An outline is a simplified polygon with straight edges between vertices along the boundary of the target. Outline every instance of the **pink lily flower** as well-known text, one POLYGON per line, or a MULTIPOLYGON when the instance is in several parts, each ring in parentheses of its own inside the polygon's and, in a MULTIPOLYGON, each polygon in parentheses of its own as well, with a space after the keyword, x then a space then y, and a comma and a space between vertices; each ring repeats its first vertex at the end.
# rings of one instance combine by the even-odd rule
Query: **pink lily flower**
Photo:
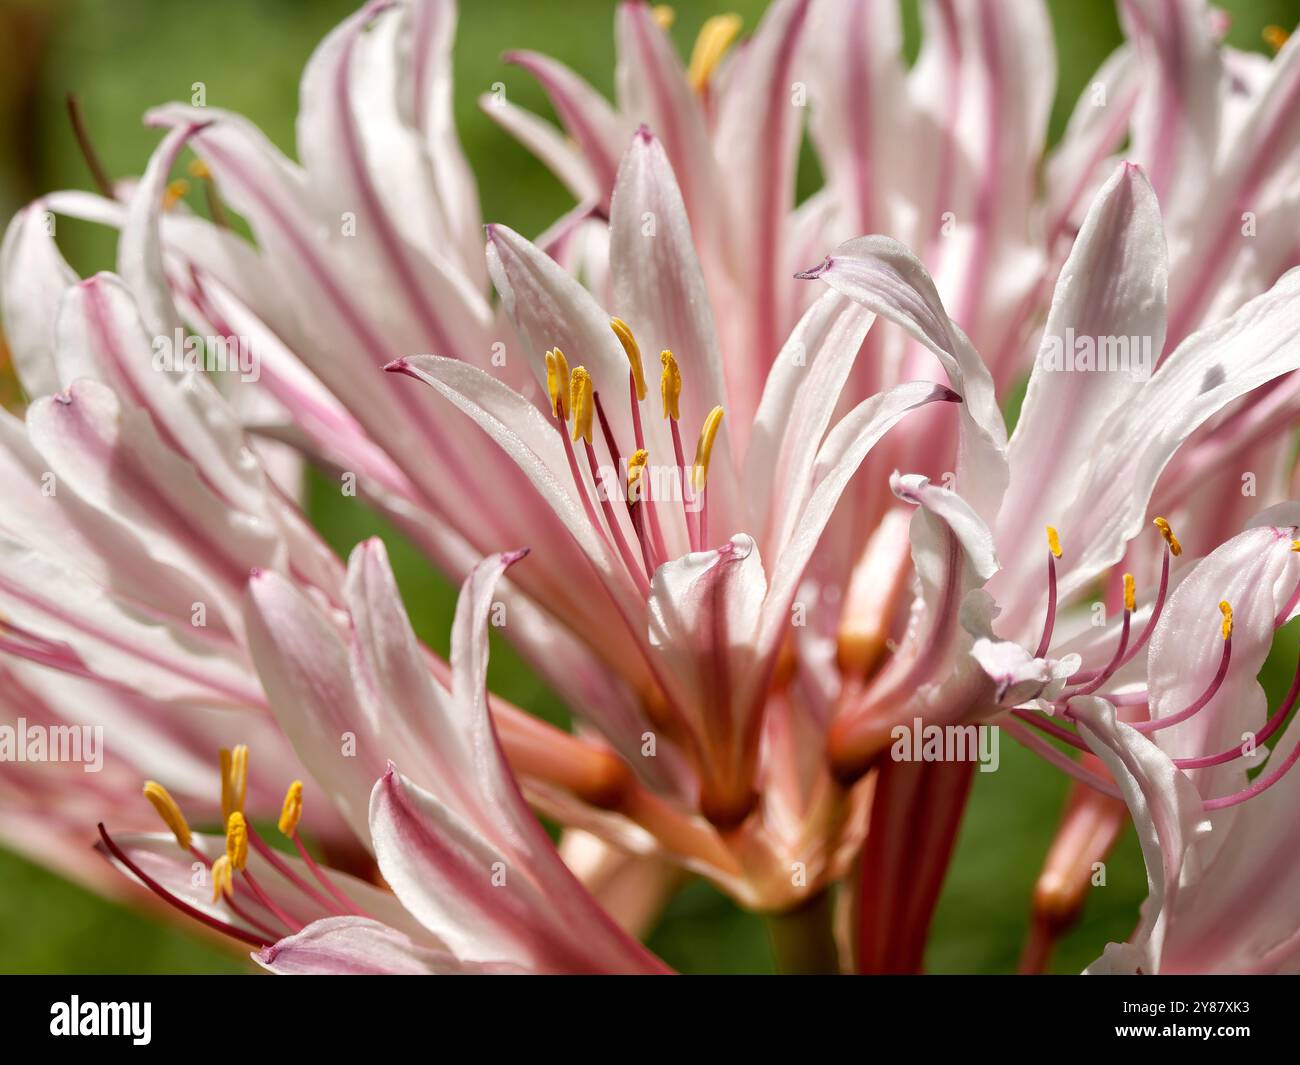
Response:
POLYGON ((173 834, 114 837, 101 824, 102 850, 116 865, 193 919, 257 948, 254 960, 277 973, 664 973, 667 967, 616 926, 566 867, 543 829, 526 805, 493 728, 487 694, 488 624, 498 578, 521 553, 491 557, 475 568, 462 590, 453 631, 450 674, 435 680, 405 616, 382 544, 375 539, 356 548, 350 560, 344 609, 330 609, 279 575, 261 572, 250 581, 247 605, 260 670, 278 718, 313 774, 374 853, 389 893, 315 863, 296 836, 304 801, 302 783, 291 785, 278 827, 299 847, 299 859, 282 857, 263 842, 237 807, 229 811, 225 843, 192 834, 177 804, 162 796, 158 805, 173 834), (384 759, 388 751, 402 751, 404 771, 384 759), (205 878, 192 874, 195 860, 208 869, 205 878))
MULTIPOLYGON (((131 201, 55 193, 14 221, 3 254, 6 323, 17 322, 16 359, 35 402, 28 437, 11 449, 32 491, 56 457, 90 509, 114 518, 90 554, 77 552, 77 514, 23 533, 37 548, 10 558, 27 620, 5 649, 79 675, 137 676, 152 699, 265 708, 240 602, 249 568, 292 579, 325 615, 346 610, 343 574, 255 462, 228 403, 205 395, 191 403, 214 442, 190 440, 189 414, 110 351, 87 375, 51 326, 74 280, 38 227, 48 209, 123 228, 118 301, 133 345, 183 320, 213 336, 250 336, 262 366, 254 428, 356 481, 449 575, 510 544, 531 543, 535 557, 503 587, 507 635, 602 740, 538 732, 509 707, 494 707, 503 742, 533 804, 633 849, 669 855, 754 906, 786 908, 845 872, 866 833, 858 908, 883 915, 875 932, 856 927, 861 965, 913 965, 969 786, 969 767, 882 766, 859 788, 900 718, 954 723, 997 719, 1032 744, 1042 708, 1134 667, 1114 643, 1159 613, 1163 592, 1107 630, 1052 644, 1055 619, 1125 553, 1152 505, 1191 529, 1242 507, 1226 457, 1260 464, 1265 500, 1284 496, 1277 428, 1295 420, 1293 278, 1276 278, 1296 258, 1289 200, 1296 49, 1267 67, 1220 48, 1201 5, 1125 5, 1129 44, 1099 75, 1111 102, 1082 106, 1035 193, 1055 72, 1041 5, 928 3, 922 60, 906 73, 893 5, 833 0, 780 0, 749 41, 724 58, 734 25, 714 21, 686 70, 645 4, 620 8, 617 109, 557 64, 536 56, 511 57, 543 82, 579 150, 504 101, 485 106, 558 169, 581 203, 536 243, 492 225, 484 263, 476 195, 449 117, 450 2, 367 4, 321 44, 304 75, 297 164, 282 158, 248 122, 215 109, 161 108, 149 120, 170 130, 131 201), (145 534, 170 569, 148 567, 129 590, 183 633, 193 594, 221 607, 221 648, 167 647, 164 666, 141 660, 137 617, 126 617, 128 658, 102 636, 126 610, 110 593, 111 625, 58 614, 31 558, 55 552, 51 577, 129 556, 145 534), (1041 347, 1020 425, 1009 446, 996 399, 1032 348, 1055 279, 1045 338, 1146 336, 1161 367, 1149 383, 1051 373, 1041 347), (103 462, 81 464, 76 426, 59 406, 90 412, 100 440, 134 419, 158 467, 111 494, 103 462), (181 209, 161 211, 168 174, 187 144, 220 197, 250 223, 256 246, 181 209), (806 86, 827 188, 796 208, 792 181, 801 125, 791 85, 806 86), (1223 205, 1269 220, 1264 246, 1234 244, 1234 215, 1196 209, 1208 173, 1223 205), (895 239, 854 239, 809 272, 837 291, 823 294, 790 275, 842 238, 873 230, 918 248, 934 276, 895 239), (1051 523, 1065 531, 1064 562, 1025 568, 1030 531, 1051 523), (896 868, 899 815, 918 796, 919 867, 896 868), (184 523, 230 530, 230 543, 189 544, 156 499, 180 500, 184 523), (660 418, 647 403, 641 349, 664 352, 660 418), (1110 158, 1125 138, 1156 186, 1110 158), (692 463, 678 422, 702 434, 692 463), (430 390, 376 372, 382 365, 422 379, 430 390), (910 616, 902 600, 913 569, 920 589, 910 616), (808 886, 792 884, 791 863, 807 866, 808 886), (938 357, 948 385, 925 383, 938 357), (959 409, 918 409, 954 397, 959 409)), ((109 577, 103 567, 55 598, 98 605, 109 577)), ((1145 591, 1171 561, 1134 548, 1131 563, 1145 591)), ((351 792, 346 816, 365 836, 361 801, 351 792)), ((93 307, 67 326, 94 338, 93 307)))
POLYGON ((1295 615, 1300 598, 1300 560, 1295 539, 1300 510, 1290 502, 1264 511, 1242 532, 1194 564, 1172 594, 1152 636, 1144 677, 1119 689, 1068 700, 1066 711, 1083 739, 1106 764, 1132 814, 1146 859, 1150 891, 1137 929, 1127 943, 1109 945, 1089 973, 1271 973, 1300 971, 1300 919, 1290 841, 1294 837, 1297 775, 1291 771, 1300 754, 1297 728, 1287 722, 1300 692, 1300 678, 1272 710, 1256 676, 1273 643, 1275 630, 1295 615))
MULTIPOLYGON (((918 717, 940 725, 996 720, 1009 733, 1076 776, 1083 771, 1032 731, 1060 731, 1036 709, 1091 692, 1121 671, 1143 647, 1165 599, 1175 539, 1169 531, 1162 576, 1144 623, 1127 581, 1122 622, 1061 641, 1054 624, 1106 569, 1123 559, 1183 441, 1233 401, 1300 367, 1300 274, 1292 273, 1223 322, 1190 336, 1150 375, 1064 371, 1053 359, 1068 331, 1081 336, 1147 336, 1158 351, 1163 337, 1166 271, 1158 208, 1149 184, 1137 166, 1121 164, 1094 202, 1061 274, 1016 432, 1004 449, 988 448, 976 477, 957 475, 957 492, 915 477, 894 478, 895 493, 919 507, 911 528, 912 553, 921 588, 906 642, 883 670, 864 687, 846 690, 829 735, 831 757, 843 779, 852 780, 881 760, 895 728, 918 717), (1031 532, 1048 526, 1047 580, 1032 559, 1031 532), (1069 530, 1062 542, 1054 526, 1069 530)), ((863 238, 843 245, 809 275, 909 329, 921 343, 955 352, 970 343, 947 316, 925 271, 911 254, 884 238, 863 238)), ((865 930, 859 948, 879 965, 899 966, 918 941, 898 942, 898 929, 865 930)), ((890 834, 874 822, 868 832, 864 862, 875 858, 873 837, 885 847, 890 834)), ((906 873, 937 889, 933 870, 917 869, 906 873)), ((882 762, 882 778, 908 773, 894 763, 882 762)), ((995 439, 1001 416, 984 436, 995 439)), ((898 807, 880 805, 881 819, 898 807)))
MULTIPOLYGON (((137 783, 146 778, 163 782, 191 805, 211 795, 210 751, 254 740, 265 759, 255 764, 249 801, 263 812, 279 800, 262 767, 297 765, 291 748, 269 718, 269 703, 254 664, 242 606, 250 571, 289 575, 325 603, 342 602, 344 568, 268 471, 231 405, 207 376, 193 369, 155 366, 156 338, 171 339, 181 322, 160 272, 159 227, 168 172, 192 129, 170 134, 126 205, 119 276, 105 273, 80 281, 62 259, 36 208, 20 214, 8 230, 3 257, 8 264, 45 264, 45 290, 7 318, 9 337, 31 402, 22 419, 0 410, 0 460, 9 500, 0 520, 0 647, 11 684, 1 700, 5 719, 53 727, 94 722, 105 728, 113 770, 86 792, 80 766, 1 764, 9 840, 83 878, 102 883, 102 864, 85 862, 84 803, 91 795, 102 814, 135 828, 144 816, 137 783)), ((494 704, 523 773, 602 791, 608 755, 500 701, 494 704)), ((346 834, 330 806, 318 806, 308 824, 314 834, 336 844, 346 834)), ((447 667, 430 654, 430 670, 447 667)))
MULTIPOLYGON (((0 520, 0 648, 5 658, 4 721, 42 728, 102 728, 106 771, 87 778, 80 765, 1 763, 8 841, 74 876, 104 887, 103 864, 86 858, 85 833, 87 802, 129 827, 143 826, 138 780, 156 777, 193 802, 211 793, 210 751, 252 739, 277 763, 293 765, 295 756, 268 718, 266 701, 248 654, 241 602, 248 569, 267 566, 302 575, 327 595, 337 595, 343 569, 295 506, 271 480, 245 440, 239 417, 206 376, 193 371, 156 372, 151 337, 170 337, 179 323, 163 282, 142 283, 157 267, 156 227, 168 170, 181 142, 173 136, 125 209, 132 217, 122 241, 122 272, 158 300, 142 306, 122 278, 106 273, 81 281, 62 260, 37 209, 25 211, 11 224, 2 254, 8 271, 34 261, 45 265, 24 280, 40 291, 5 286, 7 335, 31 402, 22 418, 0 410, 0 462, 7 502, 0 520)), ((310 819, 313 832, 337 839, 343 826, 324 808, 310 819)), ((278 800, 257 773, 250 794, 258 807, 278 800)))

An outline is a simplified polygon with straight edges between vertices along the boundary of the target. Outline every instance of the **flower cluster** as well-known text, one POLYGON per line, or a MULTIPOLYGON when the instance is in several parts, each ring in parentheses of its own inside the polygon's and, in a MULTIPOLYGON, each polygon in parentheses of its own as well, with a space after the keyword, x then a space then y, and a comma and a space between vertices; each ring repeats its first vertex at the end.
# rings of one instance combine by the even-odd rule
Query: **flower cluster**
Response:
POLYGON ((672 11, 631 0, 616 12, 617 97, 612 103, 556 60, 508 52, 547 94, 563 130, 491 93, 481 105, 570 188, 577 205, 535 240, 482 219, 451 115, 452 0, 372 0, 320 43, 303 76, 295 163, 238 114, 169 104, 147 115, 163 135, 140 180, 43 196, 11 221, 0 257, 0 312, 28 404, 21 416, 0 411, 0 711, 48 723, 108 723, 109 769, 92 788, 42 767, 0 761, 5 840, 97 883, 114 865, 174 909, 243 943, 273 972, 663 972, 636 936, 682 869, 762 913, 813 913, 833 888, 845 920, 832 967, 916 972, 972 781, 973 761, 891 756, 899 727, 998 728, 1073 776, 1077 789, 1040 881, 1025 968, 1042 968, 1055 936, 1081 907, 1089 873, 1131 817, 1148 866, 1150 897, 1130 942, 1108 946, 1092 971, 1279 971, 1300 969, 1300 864, 1285 849, 1296 823, 1300 730, 1287 723, 1300 683, 1270 716, 1257 676, 1279 628, 1300 609, 1300 504, 1288 502, 1300 389, 1300 246, 1300 44, 1267 58, 1224 45, 1225 26, 1198 0, 1122 2, 1126 42, 1095 75, 1058 144, 1046 146, 1055 75, 1050 25, 1038 0, 926 0, 920 56, 907 65, 897 5, 866 0, 777 0, 744 41, 734 15, 707 20, 686 63, 669 37, 672 11), (462 587, 448 661, 417 641, 379 540, 336 559, 302 512, 295 482, 303 458, 341 479, 462 587), (495 626, 570 708, 578 727, 559 730, 487 691, 488 631, 495 626), (119 229, 117 270, 81 280, 60 255, 48 220, 60 214, 119 229), (242 356, 232 372, 153 356, 196 335, 242 356), (209 193, 207 216, 188 209, 171 178, 184 154, 209 193), (794 177, 806 128, 826 180, 800 202, 794 177), (1027 373, 1027 389, 1010 436, 1003 410, 1027 373), (277 812, 289 855, 258 832, 277 812), (534 813, 567 828, 561 857, 534 813), (96 821, 105 862, 83 852, 96 821), (604 893, 613 866, 636 886, 604 893), (143 832, 156 810, 169 832, 143 832))

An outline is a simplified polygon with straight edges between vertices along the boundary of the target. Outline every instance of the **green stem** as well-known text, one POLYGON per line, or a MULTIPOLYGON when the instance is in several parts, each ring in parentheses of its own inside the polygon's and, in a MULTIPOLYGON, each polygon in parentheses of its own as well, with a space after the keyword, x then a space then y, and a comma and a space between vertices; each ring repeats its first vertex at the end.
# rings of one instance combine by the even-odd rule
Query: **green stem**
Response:
POLYGON ((840 972, 838 953, 832 930, 833 905, 830 891, 824 890, 796 909, 767 916, 766 921, 779 972, 786 975, 834 975, 840 972))

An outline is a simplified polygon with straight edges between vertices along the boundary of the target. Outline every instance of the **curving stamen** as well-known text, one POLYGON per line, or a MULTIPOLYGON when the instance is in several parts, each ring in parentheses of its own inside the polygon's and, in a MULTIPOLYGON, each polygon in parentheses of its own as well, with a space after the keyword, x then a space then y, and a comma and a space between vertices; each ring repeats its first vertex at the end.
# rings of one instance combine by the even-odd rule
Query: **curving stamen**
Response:
MULTIPOLYGON (((1160 581, 1152 612, 1138 639, 1131 645, 1118 662, 1109 668, 1112 675, 1129 662, 1140 652, 1150 638, 1162 614, 1167 597, 1170 571, 1170 557, 1181 553, 1181 547, 1164 518, 1158 518, 1155 522, 1161 529, 1166 542, 1166 549, 1163 555, 1160 581)), ((1086 671, 1075 674, 1071 679, 1075 683, 1085 683, 1094 679, 1099 675, 1099 671, 1086 671)))
POLYGON ((295 920, 273 901, 247 867, 249 844, 249 830, 242 813, 234 810, 227 821, 225 860, 227 860, 231 876, 236 872, 240 873, 254 896, 268 911, 294 932, 300 930, 302 923, 295 920))
POLYGON ((1251 784, 1237 792, 1230 795, 1203 801, 1203 808, 1208 812, 1233 806, 1257 796, 1267 790, 1283 778, 1300 757, 1300 743, 1297 743, 1280 765, 1267 774, 1257 777, 1251 784))
POLYGON ((648 461, 648 452, 644 449, 639 449, 628 459, 627 499, 630 505, 640 502, 643 492, 643 488, 641 484, 642 476, 648 461))
POLYGON ((282 811, 277 823, 278 830, 287 837, 293 837, 302 815, 302 803, 303 785, 301 781, 295 780, 291 784, 286 794, 282 807, 282 811))
POLYGON ((242 872, 246 867, 248 856, 248 829, 242 813, 235 811, 229 815, 226 828, 226 855, 233 870, 242 872))
POLYGON ((1168 591, 1171 556, 1181 552, 1181 546, 1175 552, 1173 544, 1167 544, 1167 548, 1163 556, 1161 575, 1157 593, 1151 615, 1138 639, 1121 660, 1115 668, 1121 668, 1134 658, 1150 638, 1162 614, 1168 591))
MULTIPOLYGON (((250 845, 269 866, 324 914, 370 916, 339 890, 308 854, 297 832, 302 814, 303 783, 294 780, 287 791, 278 825, 294 843, 308 869, 335 901, 315 889, 257 834, 241 810, 232 810, 227 818, 223 852, 214 860, 197 847, 180 807, 159 783, 147 781, 143 792, 171 830, 179 846, 207 868, 211 878, 214 903, 223 902, 245 927, 225 924, 185 902, 142 871, 109 836, 101 823, 100 830, 109 852, 151 890, 191 917, 243 941, 263 945, 278 940, 284 933, 262 921, 239 901, 243 892, 293 933, 321 914, 315 910, 300 920, 271 898, 248 867, 250 845)), ((222 787, 226 801, 242 803, 244 782, 239 781, 241 774, 246 778, 247 748, 243 746, 222 751, 222 787)))
POLYGON ((190 849, 192 842, 192 832, 179 806, 163 786, 151 780, 145 783, 143 793, 153 806, 175 837, 178 844, 184 850, 190 849))
POLYGON ((639 401, 646 400, 647 388, 640 349, 630 329, 624 321, 614 316, 610 321, 611 328, 620 342, 629 360, 631 377, 635 390, 635 398, 639 401))
POLYGON ((1297 660, 1297 667, 1291 686, 1284 700, 1255 737, 1249 751, 1244 742, 1217 754, 1191 758, 1176 758, 1172 761, 1180 769, 1199 769, 1227 763, 1246 756, 1261 747, 1280 729, 1300 698, 1300 660, 1297 660))
POLYGON ((573 369, 571 383, 571 400, 574 416, 573 441, 583 440, 591 477, 609 534, 628 574, 643 595, 649 592, 648 581, 630 550, 609 498, 609 492, 601 490, 602 478, 592 440, 593 415, 599 410, 602 430, 615 465, 619 460, 617 446, 593 388, 590 376, 583 366, 573 369))
MULTIPOLYGON (((1296 586, 1274 620, 1274 628, 1280 628, 1300 604, 1300 580, 1298 580, 1296 586)), ((1291 548, 1292 552, 1300 552, 1300 540, 1293 540, 1291 548)))
POLYGON ((164 192, 163 201, 163 210, 170 213, 176 206, 190 192, 190 183, 184 179, 177 179, 168 183, 164 192))
MULTIPOLYGON (((564 397, 569 394, 571 378, 565 363, 563 376, 564 380, 562 390, 552 396, 553 413, 563 445, 576 492, 582 504, 588 521, 597 534, 608 544, 608 538, 605 534, 591 501, 583 478, 581 474, 568 429, 566 402, 564 397)), ((558 349, 553 349, 553 354, 562 361, 563 357, 558 349)), ((556 383, 558 387, 560 379, 557 371, 556 383)))
POLYGON ((707 546, 708 536, 708 515, 707 480, 713 447, 724 415, 724 409, 720 406, 715 406, 706 417, 699 436, 691 476, 693 494, 699 497, 699 508, 697 516, 697 532, 698 548, 703 549, 707 546))
POLYGON ((85 123, 78 96, 72 92, 65 96, 66 106, 76 142, 97 189, 101 195, 110 200, 116 199, 113 183, 102 161, 91 140, 85 123))
POLYGON ((627 503, 630 517, 640 545, 647 578, 652 580, 656 567, 656 557, 646 530, 645 509, 640 503, 644 493, 643 476, 648 460, 648 452, 644 449, 638 449, 628 460, 627 503))
POLYGON ((1275 54, 1281 51, 1288 41, 1291 35, 1285 28, 1277 25, 1267 25, 1261 33, 1263 40, 1275 54))
POLYGON ((728 13, 710 17, 702 26, 694 44, 687 72, 688 82, 697 93, 702 93, 708 85, 711 76, 740 32, 744 21, 738 13, 728 13))
POLYGON ((260 949, 269 945, 267 941, 250 932, 222 921, 189 904, 165 888, 142 870, 110 836, 104 824, 100 822, 97 827, 104 845, 111 855, 127 869, 152 892, 179 911, 212 929, 260 949))
POLYGON ((666 349, 661 352, 661 363, 662 367, 660 389, 662 403, 663 417, 674 422, 680 419, 679 403, 682 386, 681 373, 672 351, 666 349))
POLYGON ((592 379, 583 365, 573 369, 570 379, 570 405, 573 415, 572 442, 577 443, 581 438, 589 447, 592 442, 592 432, 594 408, 592 379))
POLYGON ((1046 528, 1046 532, 1049 548, 1053 556, 1057 559, 1062 558, 1062 550, 1058 530, 1049 524, 1046 528))
POLYGON ((644 432, 639 404, 647 398, 648 392, 640 348, 627 324, 615 316, 611 321, 611 327, 624 349, 629 361, 629 404, 631 409, 634 435, 635 449, 640 450, 645 448, 644 432))
POLYGON ((561 418, 567 423, 569 408, 568 402, 571 384, 570 370, 564 355, 560 349, 554 347, 545 353, 547 387, 553 416, 561 418))
POLYGON ((695 459, 692 468, 692 487, 697 492, 702 492, 706 488, 708 472, 715 440, 724 415, 724 409, 720 406, 715 406, 706 417, 698 439, 695 459))
POLYGON ((250 841, 259 854, 293 885, 326 910, 339 911, 361 916, 369 916, 338 889, 310 856, 297 833, 297 828, 301 818, 303 786, 301 781, 293 781, 287 791, 278 825, 279 830, 294 843, 305 865, 317 880, 337 902, 337 906, 325 899, 300 877, 260 837, 255 830, 250 830, 250 841))
POLYGON ((1219 665, 1215 675, 1201 696, 1185 709, 1167 717, 1133 723, 1133 727, 1144 734, 1164 729, 1180 723, 1188 719, 1207 705, 1222 685, 1227 673, 1231 657, 1232 610, 1227 601, 1222 601, 1219 608, 1223 614, 1222 630, 1223 638, 1223 648, 1219 665))
POLYGON ((1054 747, 1040 736, 1015 721, 1010 721, 1002 726, 1007 734, 1051 764, 1059 768, 1071 776, 1102 794, 1117 798, 1122 798, 1120 791, 1113 781, 1105 779, 1083 766, 1068 754, 1054 747))
POLYGON ((1181 555, 1181 545, 1173 532, 1169 523, 1165 518, 1157 516, 1153 520, 1153 524, 1158 527, 1169 548, 1172 555, 1176 557, 1181 555))
POLYGON ((211 170, 203 160, 197 158, 191 160, 187 168, 188 173, 202 184, 211 222, 215 226, 225 229, 230 228, 230 222, 211 170))
POLYGON ((1018 719, 1037 728, 1051 736, 1076 748, 1083 751, 1091 750, 1079 736, 1046 717, 1032 711, 1023 709, 1011 709, 1011 714, 1018 719))
POLYGON ((201 863, 209 868, 214 887, 213 902, 219 901, 224 895, 231 910, 246 923, 272 940, 278 937, 278 933, 255 918, 237 903, 234 898, 232 861, 228 855, 223 854, 214 862, 195 846, 190 828, 179 806, 163 786, 154 781, 146 781, 143 792, 175 837, 181 849, 190 853, 201 863))
POLYGON ((1115 651, 1107 665, 1101 669, 1091 681, 1070 692, 1070 696, 1091 694, 1101 687, 1106 681, 1110 679, 1126 659, 1126 652, 1131 632, 1131 621, 1136 602, 1135 589, 1135 582, 1132 574, 1125 573, 1123 578, 1124 584, 1124 610, 1119 641, 1115 651))
POLYGON ((237 811, 242 813, 246 799, 248 762, 248 749, 246 745, 237 745, 232 749, 220 749, 221 791, 221 807, 223 820, 227 821, 232 813, 237 811))
POLYGON ((1042 633, 1034 657, 1043 659, 1050 646, 1054 627, 1057 605, 1057 583, 1056 560, 1061 557, 1062 552, 1058 532, 1053 526, 1047 526, 1047 534, 1049 553, 1047 560, 1048 574, 1048 599, 1042 633))
POLYGON ((213 885, 212 902, 219 902, 224 896, 227 901, 233 903, 233 870, 231 861, 228 855, 222 854, 211 864, 210 869, 213 885))
POLYGON ((676 466, 676 481, 682 505, 690 550, 698 550, 699 539, 693 514, 687 500, 686 467, 679 426, 682 383, 680 371, 672 351, 666 349, 661 352, 661 394, 663 415, 669 422, 676 466))

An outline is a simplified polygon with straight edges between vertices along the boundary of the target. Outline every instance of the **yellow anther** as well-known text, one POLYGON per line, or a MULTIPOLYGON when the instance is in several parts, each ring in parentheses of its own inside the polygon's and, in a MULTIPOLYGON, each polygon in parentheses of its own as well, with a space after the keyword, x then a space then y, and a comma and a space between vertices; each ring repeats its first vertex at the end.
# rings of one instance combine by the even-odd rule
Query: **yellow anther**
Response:
POLYGON ((669 350, 662 350, 661 355, 662 372, 661 377, 661 395, 663 407, 663 416, 675 421, 680 419, 679 402, 682 384, 681 374, 673 353, 669 350))
POLYGON ((619 340, 624 349, 630 364, 638 400, 645 400, 647 393, 647 388, 640 349, 630 329, 625 322, 614 316, 610 321, 611 328, 619 340))
POLYGON ((697 492, 703 490, 706 484, 712 451, 717 434, 725 412, 721 406, 715 406, 706 417, 699 436, 692 473, 692 483, 697 492))
POLYGON ((239 810, 231 813, 227 821, 226 832, 226 854, 234 870, 242 871, 247 864, 248 850, 248 829, 243 815, 239 810))
POLYGON ((1168 521, 1162 517, 1156 517, 1153 522, 1159 529, 1167 544, 1172 555, 1176 557, 1180 555, 1182 550, 1181 545, 1172 530, 1168 521))
POLYGON ((656 6, 651 10, 651 15, 656 24, 662 29, 666 31, 671 28, 675 20, 675 10, 669 5, 661 4, 656 6))
POLYGON ((1275 53, 1280 51, 1285 45, 1291 36, 1290 32, 1278 25, 1268 25, 1262 32, 1262 37, 1265 42, 1275 53))
POLYGON ((570 380, 570 403, 573 415, 572 439, 575 443, 581 438, 589 444, 592 442, 592 430, 594 407, 592 379, 584 367, 580 366, 573 369, 570 380))
POLYGON ((161 818, 174 835, 179 846, 186 850, 190 849, 192 838, 191 830, 178 805, 162 785, 152 780, 144 782, 143 794, 152 804, 161 818))
POLYGON ((192 159, 187 167, 188 173, 193 177, 200 180, 210 180, 212 175, 210 170, 206 163, 201 159, 192 159))
POLYGON ((703 25, 695 41, 688 68, 688 80, 695 92, 702 92, 716 68, 740 32, 743 22, 739 14, 729 13, 711 17, 703 25))
POLYGON ((1291 550, 1294 552, 1300 552, 1300 540, 1293 540, 1291 550))
POLYGON ((1222 627, 1222 636, 1225 641, 1231 637, 1233 629, 1233 611, 1231 606, 1226 600, 1220 602, 1219 608, 1223 616, 1222 627))
POLYGON ((564 355, 557 347, 546 352, 547 385, 553 415, 561 416, 567 421, 569 411, 568 400, 570 385, 570 371, 564 355))
POLYGON ((280 817, 278 823, 278 828, 285 836, 292 837, 300 821, 302 813, 302 801, 303 785, 301 781, 294 781, 290 786, 285 797, 280 817))
POLYGON ((183 179, 176 179, 167 185, 163 199, 163 210, 170 211, 188 194, 190 187, 188 182, 183 179))
POLYGON ((1050 525, 1046 527, 1047 542, 1052 555, 1058 559, 1062 557, 1062 550, 1059 535, 1056 528, 1050 525))
POLYGON ((233 897, 233 872, 230 859, 225 855, 221 855, 212 863, 211 872, 213 883, 213 902, 218 902, 223 894, 228 897, 233 897))
POLYGON ((1123 578, 1124 590, 1124 601, 1125 609, 1130 612, 1135 610, 1135 582, 1132 573, 1126 573, 1123 578))
POLYGON ((222 786, 221 805, 223 818, 228 818, 234 812, 243 812, 247 787, 248 750, 247 745, 238 745, 232 749, 220 749, 220 762, 222 786))
POLYGON ((648 460, 648 451, 644 449, 637 449, 628 460, 628 474, 627 485, 629 502, 635 502, 641 498, 641 493, 638 489, 642 476, 648 460))

